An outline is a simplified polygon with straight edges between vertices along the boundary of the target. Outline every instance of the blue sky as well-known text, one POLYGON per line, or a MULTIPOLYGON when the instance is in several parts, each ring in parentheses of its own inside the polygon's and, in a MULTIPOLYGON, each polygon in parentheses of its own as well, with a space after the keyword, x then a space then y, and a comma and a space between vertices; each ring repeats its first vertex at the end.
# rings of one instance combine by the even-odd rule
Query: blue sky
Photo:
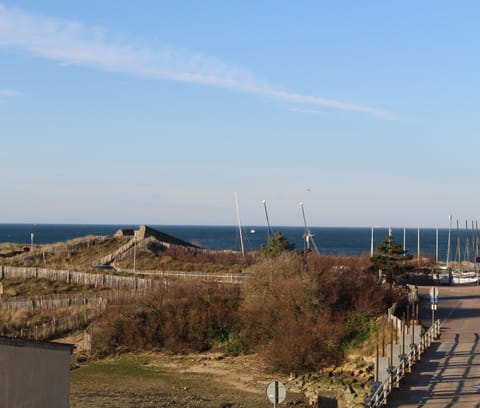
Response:
POLYGON ((480 6, 479 2, 292 1, 92 1, 72 2, 44 0, 40 2, 0 0, 0 222, 199 224, 235 224, 234 192, 238 193, 242 222, 248 225, 265 224, 262 200, 266 200, 272 225, 302 225, 299 202, 303 202, 310 226, 448 226, 448 214, 461 220, 477 220, 480 137, 479 127, 480 85, 480 6))

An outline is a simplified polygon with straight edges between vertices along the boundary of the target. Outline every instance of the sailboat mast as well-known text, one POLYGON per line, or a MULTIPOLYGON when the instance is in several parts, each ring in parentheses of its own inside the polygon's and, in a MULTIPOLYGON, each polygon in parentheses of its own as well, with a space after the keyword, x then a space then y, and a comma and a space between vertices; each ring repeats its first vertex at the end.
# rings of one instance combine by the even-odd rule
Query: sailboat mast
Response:
POLYGON ((240 217, 238 202, 238 196, 236 191, 235 194, 235 204, 237 219, 238 226, 239 232, 240 241, 242 256, 245 257, 245 253, 243 240, 243 236, 241 228, 241 224, 240 217))
POLYGON ((464 258, 464 262, 468 264, 468 262, 470 262, 469 240, 468 231, 468 222, 466 219, 465 224, 465 234, 466 238, 465 245, 464 258))
POLYGON ((317 246, 313 237, 315 236, 310 232, 310 231, 307 224, 305 214, 303 203, 300 203, 304 224, 305 229, 305 233, 304 238, 305 236, 306 249, 310 249, 310 242, 311 242, 315 251, 319 254, 320 252, 317 246))
POLYGON ((459 264, 461 261, 461 242, 459 228, 459 221, 457 218, 456 222, 457 230, 457 251, 456 260, 459 264))
POLYGON ((420 248, 420 227, 418 227, 417 232, 417 250, 418 264, 420 264, 421 257, 420 248))
POLYGON ((448 268, 450 259, 451 235, 452 220, 452 216, 450 213, 449 218, 449 228, 448 233, 447 254, 446 265, 448 268))
POLYGON ((300 203, 304 224, 304 235, 305 245, 305 249, 310 249, 310 236, 306 221, 306 220, 303 203, 300 203))
POLYGON ((371 233, 370 248, 370 256, 373 257, 374 251, 374 228, 372 225, 371 229, 371 233))
POLYGON ((262 201, 264 208, 267 224, 267 236, 269 242, 270 238, 270 237, 274 236, 273 235, 270 224, 268 214, 266 202, 266 200, 264 200, 262 201))

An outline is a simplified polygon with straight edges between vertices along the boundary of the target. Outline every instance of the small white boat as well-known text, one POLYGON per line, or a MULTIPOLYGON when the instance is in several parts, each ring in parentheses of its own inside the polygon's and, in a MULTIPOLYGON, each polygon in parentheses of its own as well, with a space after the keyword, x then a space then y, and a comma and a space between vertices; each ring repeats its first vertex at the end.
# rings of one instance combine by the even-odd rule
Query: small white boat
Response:
POLYGON ((456 269, 455 268, 452 272, 452 283, 455 284, 470 284, 477 283, 479 279, 478 280, 478 275, 476 272, 472 271, 468 271, 456 269))

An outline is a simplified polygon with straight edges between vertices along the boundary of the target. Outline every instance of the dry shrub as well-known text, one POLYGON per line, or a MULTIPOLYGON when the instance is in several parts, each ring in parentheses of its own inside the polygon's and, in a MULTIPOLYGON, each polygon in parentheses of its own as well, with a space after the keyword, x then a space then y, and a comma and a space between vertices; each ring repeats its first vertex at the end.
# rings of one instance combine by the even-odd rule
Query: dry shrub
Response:
MULTIPOLYGON (((138 249, 136 256, 136 262, 138 270, 145 269, 168 270, 184 271, 188 272, 195 271, 207 273, 240 273, 247 267, 253 264, 259 253, 251 252, 247 253, 244 258, 241 253, 227 250, 221 251, 217 251, 173 245, 167 248, 158 241, 150 241, 146 247, 138 249)), ((127 257, 117 264, 125 268, 132 268, 133 264, 133 251, 131 256, 127 257)))
POLYGON ((168 285, 143 299, 131 300, 127 302, 109 306, 104 320, 99 326, 94 337, 94 344, 99 354, 107 354, 112 352, 124 350, 163 349, 174 352, 198 352, 206 350, 214 346, 217 333, 221 330, 230 330, 237 322, 237 311, 239 303, 239 289, 235 286, 217 285, 197 283, 180 283, 168 285))
POLYGON ((255 267, 255 272, 245 284, 245 301, 242 306, 243 326, 242 340, 246 350, 259 350, 273 368, 287 372, 307 370, 340 361, 343 357, 342 352, 345 341, 357 335, 345 322, 352 322, 352 317, 379 313, 385 310, 387 294, 382 288, 376 285, 376 275, 370 271, 370 264, 367 257, 350 257, 319 255, 312 253, 299 254, 285 253, 276 258, 265 259, 255 267))
POLYGON ((163 349, 174 352, 201 352, 221 343, 234 353, 259 351, 273 370, 301 372, 340 362, 346 347, 364 341, 374 327, 375 317, 383 312, 391 298, 390 293, 377 284, 377 274, 371 271, 368 257, 353 257, 318 255, 313 253, 284 253, 274 258, 264 258, 257 264, 240 288, 234 285, 221 285, 194 283, 184 283, 169 284, 146 298, 133 299, 110 306, 105 320, 94 336, 94 343, 101 354, 123 350, 163 349))

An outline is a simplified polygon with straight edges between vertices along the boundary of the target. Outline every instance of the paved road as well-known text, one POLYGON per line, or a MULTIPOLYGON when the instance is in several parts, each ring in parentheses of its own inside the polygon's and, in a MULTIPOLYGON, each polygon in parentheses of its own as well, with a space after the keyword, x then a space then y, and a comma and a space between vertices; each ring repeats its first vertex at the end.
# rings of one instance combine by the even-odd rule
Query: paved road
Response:
MULTIPOLYGON (((409 408, 414 407, 449 408, 453 407, 466 408, 472 407, 480 408, 480 391, 471 386, 480 385, 480 287, 474 286, 439 287, 439 307, 436 315, 441 319, 442 325, 441 336, 424 355, 421 361, 416 364, 412 373, 408 375, 399 389, 394 390, 387 407, 394 407, 409 408)), ((431 312, 427 303, 420 313, 421 323, 431 321, 431 312)), ((428 297, 429 287, 419 287, 419 293, 428 297)))

